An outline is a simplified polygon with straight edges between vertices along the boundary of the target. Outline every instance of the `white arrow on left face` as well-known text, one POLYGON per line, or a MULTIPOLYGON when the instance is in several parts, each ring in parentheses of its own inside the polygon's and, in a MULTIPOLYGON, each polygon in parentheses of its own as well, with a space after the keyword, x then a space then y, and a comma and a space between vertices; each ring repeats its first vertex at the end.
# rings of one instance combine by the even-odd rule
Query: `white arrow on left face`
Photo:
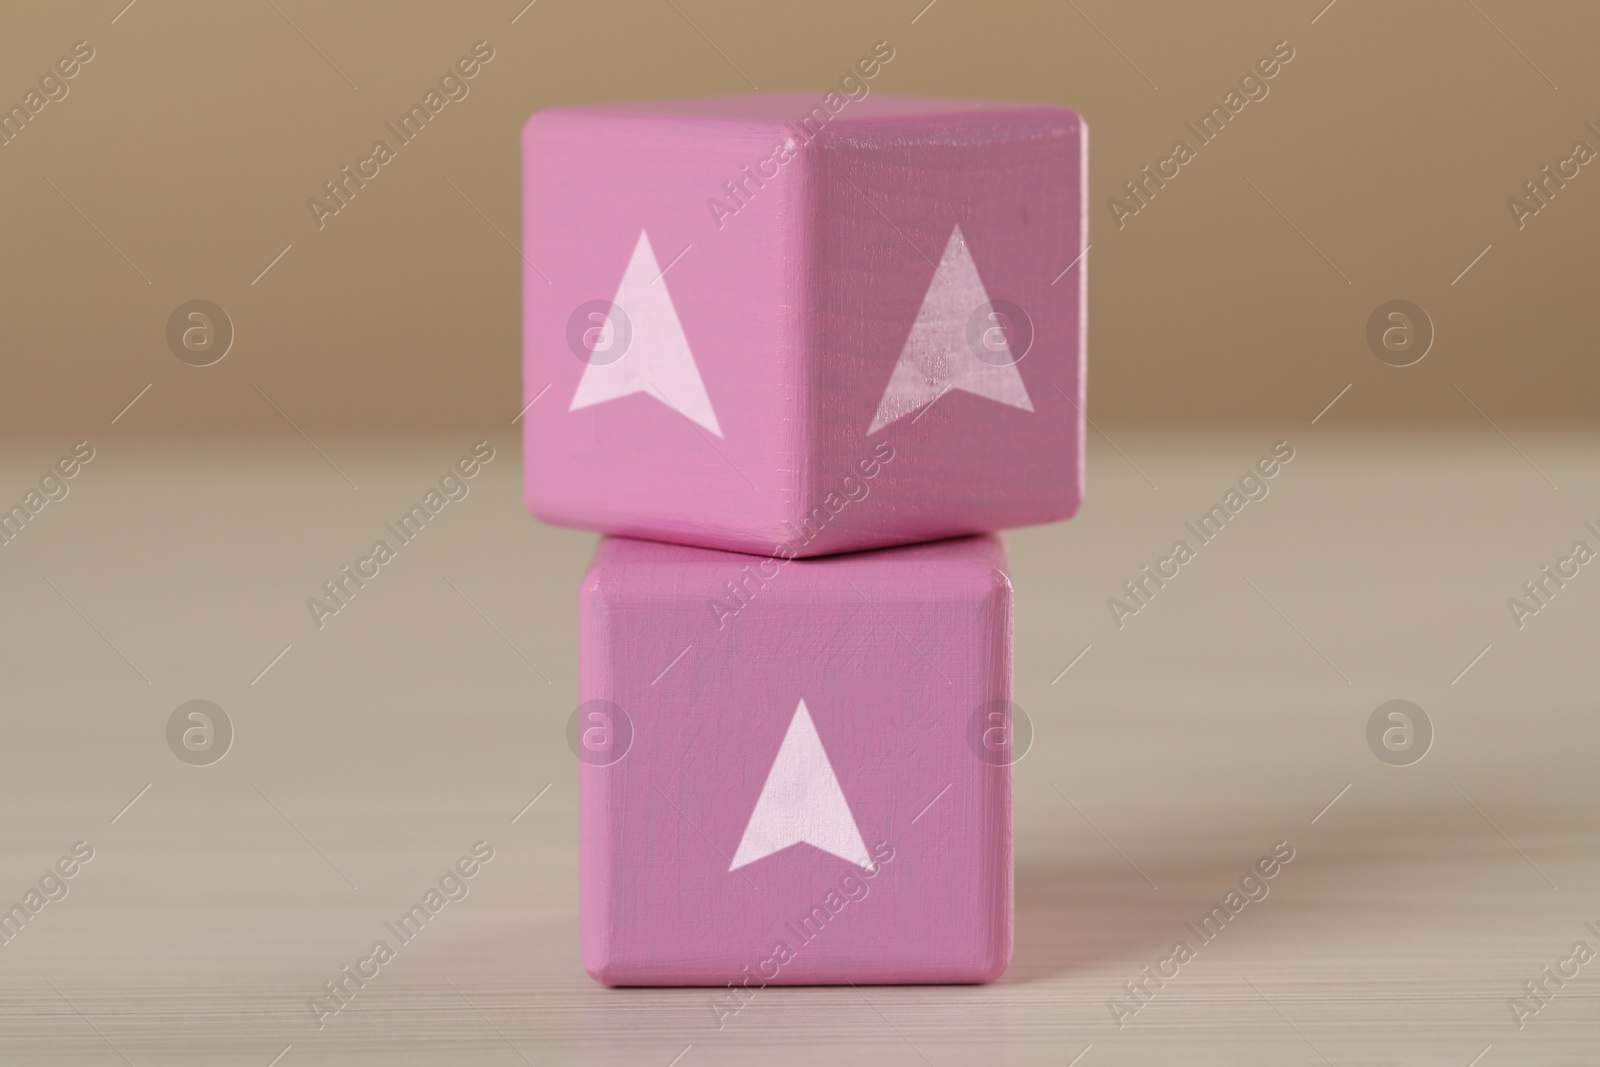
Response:
POLYGON ((803 699, 799 703, 750 818, 729 870, 735 870, 796 844, 806 843, 870 871, 874 865, 803 699))
POLYGON ((646 232, 641 232, 613 301, 631 321, 632 342, 629 350, 615 362, 588 361, 568 410, 574 411, 636 393, 646 393, 721 438, 723 434, 646 232))

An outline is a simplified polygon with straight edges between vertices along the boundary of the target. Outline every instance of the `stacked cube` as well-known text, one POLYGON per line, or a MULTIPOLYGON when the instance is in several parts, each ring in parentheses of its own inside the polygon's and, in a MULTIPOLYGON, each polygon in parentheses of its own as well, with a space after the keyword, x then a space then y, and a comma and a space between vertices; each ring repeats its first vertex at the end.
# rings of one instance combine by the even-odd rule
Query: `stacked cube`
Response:
POLYGON ((725 98, 553 110, 536 114, 524 129, 525 495, 535 517, 605 533, 580 594, 580 699, 568 735, 580 757, 582 950, 589 973, 610 985, 734 985, 990 981, 1006 969, 1012 938, 1011 749, 1012 598, 998 529, 1068 518, 1082 500, 1086 131, 1076 113, 1054 107, 835 95, 725 98))

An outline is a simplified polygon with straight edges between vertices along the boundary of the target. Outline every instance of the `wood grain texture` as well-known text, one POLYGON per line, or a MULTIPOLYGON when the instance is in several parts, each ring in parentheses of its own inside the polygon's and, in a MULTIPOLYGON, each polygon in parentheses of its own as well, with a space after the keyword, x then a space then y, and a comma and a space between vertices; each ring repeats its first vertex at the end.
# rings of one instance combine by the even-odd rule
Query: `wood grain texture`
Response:
POLYGON ((1050 106, 900 98, 875 94, 822 106, 808 96, 765 96, 554 109, 534 115, 524 132, 524 372, 526 501, 531 513, 554 523, 722 549, 810 556, 978 533, 1065 518, 1082 498, 1086 129, 1076 112, 1050 106))
POLYGON ((990 535, 816 560, 782 560, 624 539, 603 541, 584 583, 580 615, 580 696, 608 737, 582 769, 583 946, 588 971, 610 985, 737 985, 716 1000, 719 1018, 739 1012, 744 992, 778 985, 989 981, 1005 971, 1012 945, 1011 774, 1005 751, 979 748, 984 731, 1008 726, 1011 692, 1011 591, 999 538, 990 535), (632 739, 624 751, 614 741, 620 728, 632 739), (768 803, 769 776, 782 781, 768 803))
MULTIPOLYGON (((1518 631, 1505 601, 1580 538, 1600 499, 1600 440, 1501 423, 1526 459, 1490 429, 1404 436, 1341 431, 1338 406, 1315 426, 1286 430, 1297 458, 1122 631, 1104 604, 1284 434, 1159 438, 1112 426, 1091 452, 1095 491, 1073 522, 1006 535, 1016 599, 1016 698, 1035 724, 1034 746, 1015 767, 1016 949, 1008 974, 989 986, 767 988, 718 1030, 704 989, 606 989, 584 974, 579 932, 579 767, 563 737, 578 697, 576 599, 595 539, 527 519, 511 434, 493 440, 500 456, 321 631, 304 603, 469 447, 474 435, 428 440, 316 438, 361 490, 353 490, 299 436, 202 444, 90 435, 97 455, 1 554, 0 903, 12 904, 78 839, 97 854, 0 954, 0 1064, 268 1066, 323 1065, 651 1065, 815 1064, 818 1059, 920 1067, 990 1063, 1133 1067, 1154 1063, 1464 1067, 1491 1045, 1477 1066, 1590 1063, 1600 1018, 1589 966, 1519 1031, 1506 1004, 1600 920, 1600 741, 1594 725, 1600 590, 1588 566, 1518 631), (1280 839, 1297 856, 1225 930, 1119 1030, 1107 1008, 1280 839), (495 858, 321 1030, 306 1006, 481 839, 495 858), (1363 736, 1371 711, 1397 695, 1426 708, 1436 728, 1433 751, 1410 768, 1380 763, 1363 736), (209 768, 181 764, 163 737, 172 710, 195 697, 216 701, 235 724, 233 750, 209 768)), ((0 502, 19 498, 72 440, 11 441, 0 453, 0 502)), ((1306 421, 1329 396, 1307 396, 1306 421)))

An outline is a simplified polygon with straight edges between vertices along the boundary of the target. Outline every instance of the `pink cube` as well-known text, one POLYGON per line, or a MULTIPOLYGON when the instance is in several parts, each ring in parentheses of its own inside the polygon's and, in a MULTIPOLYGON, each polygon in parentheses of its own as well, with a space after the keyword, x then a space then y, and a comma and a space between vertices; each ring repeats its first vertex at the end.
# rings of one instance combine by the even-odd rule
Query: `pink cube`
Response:
POLYGON ((739 990, 710 1001, 720 1024, 759 985, 986 982, 1002 974, 1012 945, 1011 715, 1012 603, 1002 544, 990 535, 817 560, 784 560, 627 539, 605 539, 584 582, 580 606, 580 704, 568 736, 581 760, 581 918, 583 959, 590 974, 608 985, 733 985, 739 990))
POLYGON ((556 524, 751 553, 808 556, 929 540, 1067 518, 1082 498, 1087 131, 1076 113, 1053 106, 831 95, 722 98, 548 110, 532 116, 524 131, 524 390, 526 507, 556 524))

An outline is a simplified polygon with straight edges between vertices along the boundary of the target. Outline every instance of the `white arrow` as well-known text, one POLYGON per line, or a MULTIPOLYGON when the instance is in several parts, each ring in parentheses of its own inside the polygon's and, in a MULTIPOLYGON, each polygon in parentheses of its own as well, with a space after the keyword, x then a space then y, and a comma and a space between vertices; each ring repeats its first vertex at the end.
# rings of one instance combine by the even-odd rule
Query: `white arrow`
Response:
POLYGON ((1028 411, 1034 410, 1001 328, 986 329, 984 339, 994 338, 993 361, 978 358, 967 342, 968 321, 975 310, 990 301, 958 224, 953 230, 867 433, 871 434, 929 404, 948 390, 961 390, 1028 411))
POLYGON ((613 301, 631 323, 631 343, 619 359, 588 361, 568 411, 573 411, 643 391, 721 438, 720 427, 646 232, 642 230, 613 301))
POLYGON ((799 703, 750 818, 729 870, 737 869, 796 844, 806 843, 870 871, 874 866, 803 699, 799 703))

